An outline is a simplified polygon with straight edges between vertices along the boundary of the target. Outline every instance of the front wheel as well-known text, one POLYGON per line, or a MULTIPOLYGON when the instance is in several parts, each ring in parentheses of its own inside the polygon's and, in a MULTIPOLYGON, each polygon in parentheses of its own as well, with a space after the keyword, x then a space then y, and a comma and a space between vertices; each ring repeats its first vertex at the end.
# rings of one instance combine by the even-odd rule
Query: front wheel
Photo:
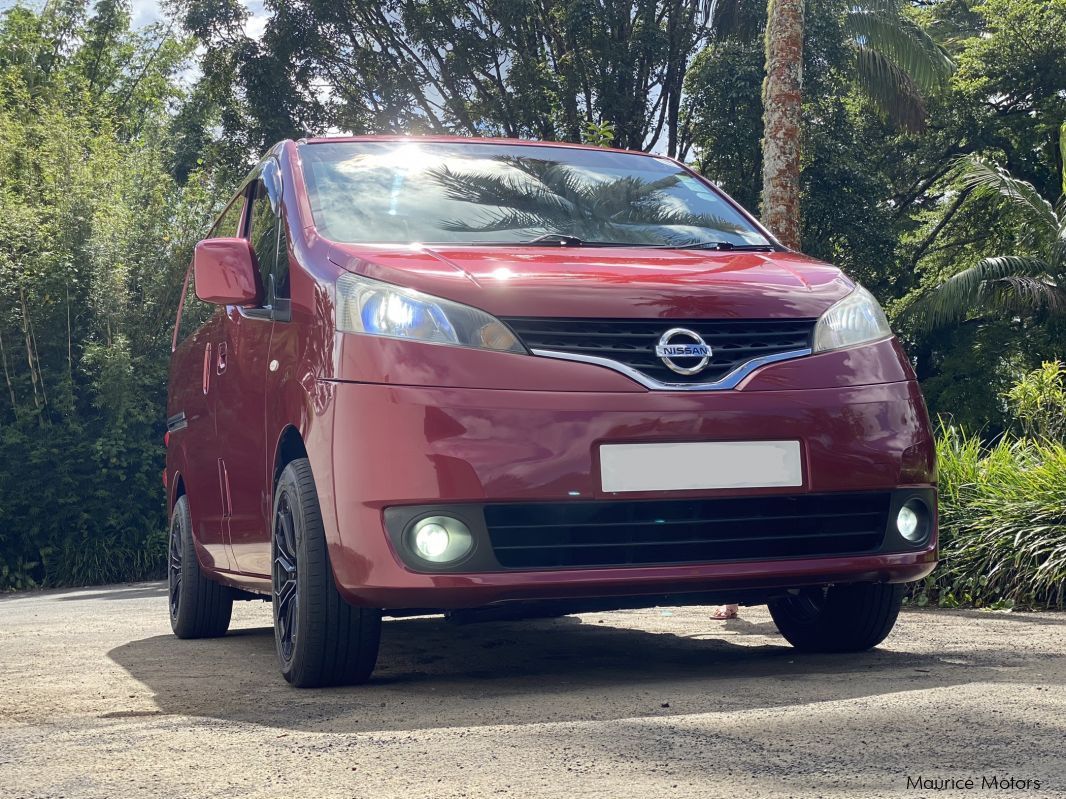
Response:
POLYGON ((307 459, 297 459, 287 466, 279 479, 274 502, 272 557, 273 610, 276 648, 283 677, 298 688, 361 683, 367 680, 375 665, 379 647, 381 619, 381 610, 351 607, 341 596, 336 587, 329 559, 315 485, 307 459))
POLYGON ((853 652, 871 649, 883 641, 891 631, 897 619, 905 589, 903 584, 864 583, 807 589, 769 602, 769 611, 779 631, 797 649, 813 652, 853 652))

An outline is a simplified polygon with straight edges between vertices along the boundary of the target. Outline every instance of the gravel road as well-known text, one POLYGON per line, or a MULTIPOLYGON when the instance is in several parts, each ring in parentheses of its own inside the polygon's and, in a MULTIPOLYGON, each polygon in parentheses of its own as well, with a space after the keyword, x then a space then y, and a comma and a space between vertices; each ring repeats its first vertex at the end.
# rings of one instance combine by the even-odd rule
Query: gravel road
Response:
POLYGON ((800 656, 777 635, 764 608, 742 609, 741 620, 713 622, 704 607, 589 614, 552 620, 454 626, 434 617, 385 622, 380 664, 371 685, 305 692, 288 687, 276 670, 269 605, 239 602, 229 636, 213 641, 178 641, 169 634, 163 585, 144 585, 0 596, 0 797, 181 797, 374 797, 681 797, 1066 796, 1066 614, 908 611, 882 649, 858 656, 800 656), (957 780, 949 789, 908 787, 908 779, 957 780))

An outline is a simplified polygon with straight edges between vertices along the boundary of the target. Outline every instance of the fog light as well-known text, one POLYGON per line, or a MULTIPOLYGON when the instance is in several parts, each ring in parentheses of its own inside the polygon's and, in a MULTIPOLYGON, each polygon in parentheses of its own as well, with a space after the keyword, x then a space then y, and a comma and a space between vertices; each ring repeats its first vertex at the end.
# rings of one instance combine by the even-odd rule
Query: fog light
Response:
POLYGON ((449 534, 443 526, 431 522, 419 528, 415 535, 415 547, 419 554, 427 560, 435 560, 441 557, 447 550, 449 542, 449 534))
POLYGON ((900 509, 897 514, 896 523, 897 530, 903 538, 912 543, 919 543, 927 538, 929 530, 929 514, 924 504, 919 500, 910 498, 900 509))
POLYGON ((412 549, 423 560, 434 563, 449 563, 459 560, 469 554, 473 547, 474 542, 472 534, 466 524, 456 518, 444 516, 435 516, 421 519, 412 528, 409 541, 412 549))

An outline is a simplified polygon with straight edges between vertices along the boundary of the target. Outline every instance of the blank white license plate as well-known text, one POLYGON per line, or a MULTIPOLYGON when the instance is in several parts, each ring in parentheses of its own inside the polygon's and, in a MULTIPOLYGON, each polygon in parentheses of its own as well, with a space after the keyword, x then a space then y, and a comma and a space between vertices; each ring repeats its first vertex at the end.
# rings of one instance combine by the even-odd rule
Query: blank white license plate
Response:
POLYGON ((600 446, 601 480, 605 492, 663 491, 710 489, 801 486, 803 482, 799 441, 759 441, 755 442, 703 442, 624 444, 606 444, 600 446))

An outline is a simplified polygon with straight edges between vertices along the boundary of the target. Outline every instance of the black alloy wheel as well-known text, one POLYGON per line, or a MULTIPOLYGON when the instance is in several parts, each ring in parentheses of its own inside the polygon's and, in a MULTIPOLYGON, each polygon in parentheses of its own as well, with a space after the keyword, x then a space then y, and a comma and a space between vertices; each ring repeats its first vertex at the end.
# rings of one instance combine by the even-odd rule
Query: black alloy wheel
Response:
POLYGON ((230 623, 234 593, 230 589, 216 582, 201 567, 192 533, 192 525, 188 496, 182 495, 175 503, 171 518, 168 546, 168 601, 171 626, 176 636, 183 639, 217 637, 225 634, 230 623))
POLYGON ((298 560, 294 518, 288 496, 283 493, 278 500, 274 521, 273 554, 273 591, 279 656, 284 667, 291 665, 299 628, 299 605, 298 560))
POLYGON ((170 526, 169 534, 168 561, 168 591, 170 615, 172 623, 178 616, 180 608, 182 571, 182 545, 180 524, 175 513, 170 526))
POLYGON ((298 688, 362 683, 369 678, 377 659, 381 627, 381 610, 349 605, 338 589, 330 560, 315 482, 308 459, 300 458, 289 463, 281 473, 275 492, 272 539, 272 583, 275 644, 282 673, 286 680, 298 688))

